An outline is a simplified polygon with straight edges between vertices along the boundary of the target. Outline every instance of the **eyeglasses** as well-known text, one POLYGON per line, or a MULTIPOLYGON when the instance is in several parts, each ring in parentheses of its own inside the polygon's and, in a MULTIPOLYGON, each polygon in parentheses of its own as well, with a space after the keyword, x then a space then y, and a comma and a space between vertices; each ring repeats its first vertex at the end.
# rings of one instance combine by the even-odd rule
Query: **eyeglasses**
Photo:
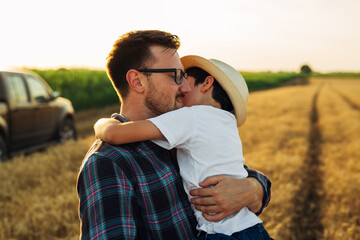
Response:
POLYGON ((175 74, 174 79, 176 84, 181 85, 183 81, 184 77, 186 80, 188 77, 187 73, 182 71, 181 69, 174 68, 171 68, 167 69, 138 69, 139 72, 154 73, 162 73, 173 72, 175 74))

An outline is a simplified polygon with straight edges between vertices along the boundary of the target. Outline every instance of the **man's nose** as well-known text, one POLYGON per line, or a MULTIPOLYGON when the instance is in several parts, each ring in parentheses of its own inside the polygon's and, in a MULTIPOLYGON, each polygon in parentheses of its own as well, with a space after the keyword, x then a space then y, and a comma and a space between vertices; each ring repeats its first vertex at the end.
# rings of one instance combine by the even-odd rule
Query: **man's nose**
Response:
POLYGON ((180 86, 180 91, 185 94, 190 92, 191 90, 191 88, 189 83, 187 79, 185 78, 184 77, 182 84, 180 86))

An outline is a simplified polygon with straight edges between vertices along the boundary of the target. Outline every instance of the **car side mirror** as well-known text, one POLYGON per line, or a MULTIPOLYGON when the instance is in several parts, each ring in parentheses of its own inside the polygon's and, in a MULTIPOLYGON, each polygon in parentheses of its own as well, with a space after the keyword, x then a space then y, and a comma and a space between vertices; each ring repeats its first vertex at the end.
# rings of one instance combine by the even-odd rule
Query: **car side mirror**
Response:
POLYGON ((60 96, 59 92, 55 91, 53 91, 51 95, 51 99, 56 99, 56 98, 60 97, 60 96))

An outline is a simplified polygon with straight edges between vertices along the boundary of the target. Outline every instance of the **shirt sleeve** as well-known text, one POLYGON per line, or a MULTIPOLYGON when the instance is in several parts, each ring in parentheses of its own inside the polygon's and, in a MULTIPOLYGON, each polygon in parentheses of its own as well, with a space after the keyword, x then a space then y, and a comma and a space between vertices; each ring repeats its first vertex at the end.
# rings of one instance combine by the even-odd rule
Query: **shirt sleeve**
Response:
POLYGON ((93 154, 87 160, 81 170, 78 178, 77 189, 80 202, 79 207, 79 213, 81 224, 81 235, 80 239, 136 239, 136 227, 133 210, 134 200, 134 192, 132 186, 125 175, 119 167, 110 159, 93 154))
POLYGON ((248 173, 248 177, 251 177, 257 179, 263 187, 264 191, 264 194, 262 203, 262 207, 256 214, 256 215, 260 215, 264 209, 269 203, 271 198, 271 183, 268 177, 262 173, 258 171, 250 169, 246 166, 244 166, 248 173))
POLYGON ((166 149, 178 148, 182 149, 186 148, 194 134, 194 124, 195 118, 194 113, 194 109, 190 107, 183 107, 183 108, 165 113, 161 115, 154 118, 149 119, 161 132, 165 138, 153 140, 153 142, 162 147, 166 149))

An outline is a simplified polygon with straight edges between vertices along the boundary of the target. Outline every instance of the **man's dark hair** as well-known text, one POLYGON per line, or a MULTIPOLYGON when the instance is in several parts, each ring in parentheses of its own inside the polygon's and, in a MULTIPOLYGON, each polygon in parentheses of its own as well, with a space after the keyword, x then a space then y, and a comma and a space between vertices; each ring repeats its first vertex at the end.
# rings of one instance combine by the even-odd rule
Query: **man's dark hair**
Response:
MULTIPOLYGON (((222 109, 228 111, 232 111, 235 109, 234 108, 229 97, 225 91, 217 81, 214 77, 213 89, 212 96, 214 100, 220 104, 222 109)), ((188 76, 191 76, 195 78, 195 86, 204 82, 206 78, 207 77, 212 75, 202 69, 197 67, 192 67, 185 70, 187 71, 188 76)))
POLYGON ((125 99, 129 91, 129 87, 126 78, 127 72, 131 69, 135 69, 146 68, 146 64, 151 64, 155 59, 150 50, 150 46, 162 46, 168 49, 172 49, 177 50, 180 46, 180 41, 178 37, 167 32, 156 30, 146 30, 142 31, 135 31, 129 32, 121 36, 114 44, 112 49, 107 58, 107 72, 110 79, 119 96, 125 99))

